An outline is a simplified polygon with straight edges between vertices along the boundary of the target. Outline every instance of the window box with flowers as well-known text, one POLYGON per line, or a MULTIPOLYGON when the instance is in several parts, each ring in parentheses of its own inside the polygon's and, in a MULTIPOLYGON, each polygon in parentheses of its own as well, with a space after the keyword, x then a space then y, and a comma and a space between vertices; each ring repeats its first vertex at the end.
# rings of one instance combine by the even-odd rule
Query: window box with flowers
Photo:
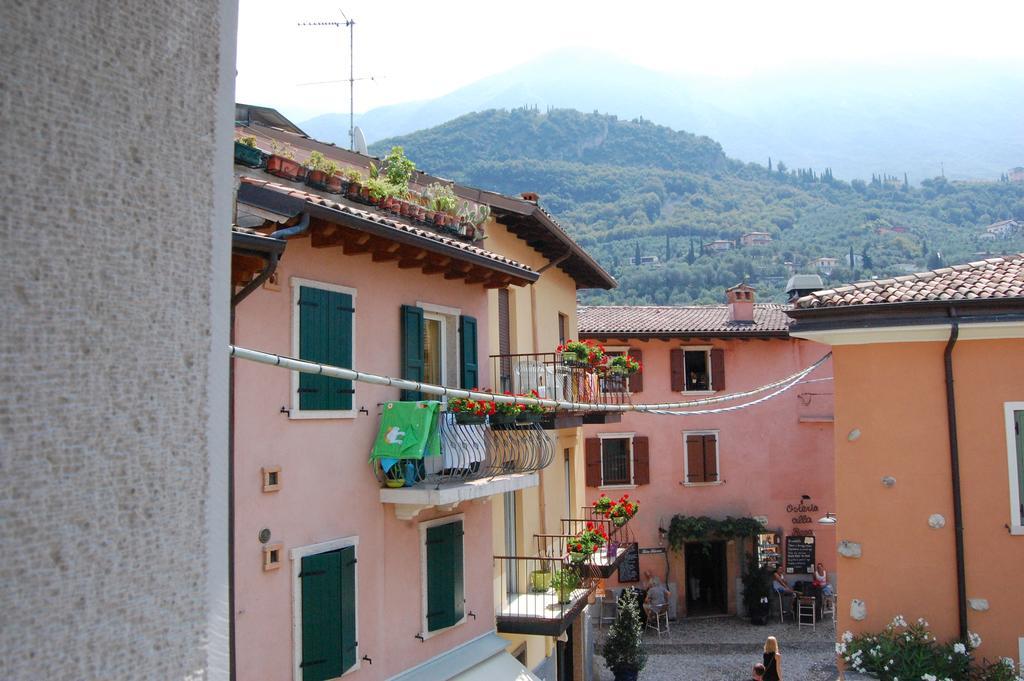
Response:
POLYGON ((447 404, 447 410, 454 414, 455 422, 461 425, 478 425, 484 423, 487 416, 495 414, 496 406, 492 401, 476 400, 468 398, 449 398, 447 404))
MULTIPOLYGON (((545 408, 539 405, 526 403, 519 405, 521 410, 517 418, 517 422, 522 423, 539 423, 547 412, 545 408)), ((527 397, 539 398, 539 393, 535 390, 531 390, 529 394, 520 396, 527 397)))
MULTIPOLYGON (((522 410, 523 405, 512 403, 497 403, 494 411, 491 416, 491 424, 497 426, 506 426, 515 424, 518 417, 522 410)), ((506 391, 504 395, 512 396, 512 393, 506 391)))
POLYGON ((585 562, 591 558, 608 540, 607 532, 600 526, 595 526, 593 522, 588 522, 586 528, 569 540, 568 547, 570 561, 577 564, 585 562))
POLYGON ((616 526, 620 527, 624 525, 635 516, 639 509, 639 502, 635 500, 630 500, 628 494, 624 494, 608 511, 607 516, 616 526))
POLYGON ((561 356, 563 365, 594 369, 604 366, 607 358, 604 347, 592 340, 580 341, 569 340, 565 344, 557 346, 557 351, 561 356))

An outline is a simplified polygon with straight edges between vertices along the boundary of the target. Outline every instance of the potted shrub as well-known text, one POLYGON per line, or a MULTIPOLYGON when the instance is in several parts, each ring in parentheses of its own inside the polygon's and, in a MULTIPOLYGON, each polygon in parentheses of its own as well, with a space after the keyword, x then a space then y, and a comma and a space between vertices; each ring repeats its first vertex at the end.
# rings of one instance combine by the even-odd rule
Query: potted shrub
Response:
POLYGON ((447 410, 453 413, 455 418, 456 423, 464 425, 483 424, 487 416, 495 413, 495 403, 488 401, 473 400, 469 398, 449 398, 447 406, 447 410))
MULTIPOLYGON (((520 412, 517 419, 518 422, 527 423, 537 423, 541 421, 547 410, 542 406, 537 404, 520 404, 520 412)), ((531 390, 529 394, 520 396, 539 398, 539 393, 535 390, 531 390)))
POLYGON ((267 160, 266 168, 267 172, 282 178, 294 181, 300 181, 305 175, 303 167, 294 158, 294 154, 288 145, 283 145, 275 141, 272 141, 273 152, 267 160))
POLYGON ((748 559, 748 567, 746 573, 742 576, 742 580, 744 588, 743 597, 747 614, 752 624, 763 625, 767 624, 769 613, 769 600, 771 596, 772 569, 770 565, 759 566, 756 555, 750 555, 748 559))
POLYGON ((415 164, 405 157, 403 148, 399 146, 393 146, 388 155, 383 159, 381 169, 384 179, 397 190, 400 195, 408 194, 409 183, 415 170, 415 164))
POLYGON ((259 168, 263 167, 266 161, 266 154, 256 147, 256 136, 244 136, 235 140, 234 145, 234 158, 237 163, 254 168, 259 168))
POLYGON ((394 188, 390 185, 383 178, 377 177, 371 177, 362 188, 367 191, 370 203, 374 205, 378 205, 382 203, 385 198, 394 195, 394 188))
POLYGON ((564 344, 558 346, 557 352, 561 353, 563 364, 571 366, 585 365, 589 363, 590 346, 587 342, 570 340, 564 344))
MULTIPOLYGON (((495 410, 491 418, 492 425, 509 425, 515 423, 521 410, 521 405, 513 403, 496 403, 495 410)), ((506 391, 505 395, 512 395, 510 392, 506 391)))
POLYGON ((618 601, 618 610, 614 621, 611 626, 602 650, 606 665, 613 673, 616 681, 636 681, 641 670, 645 667, 647 655, 643 647, 642 637, 645 624, 641 613, 639 599, 635 591, 627 588, 618 601))
POLYGON ((557 594, 558 603, 563 604, 568 604, 572 602, 572 595, 575 590, 579 588, 581 580, 579 574, 574 570, 570 568, 564 568, 555 572, 551 579, 550 584, 557 594))

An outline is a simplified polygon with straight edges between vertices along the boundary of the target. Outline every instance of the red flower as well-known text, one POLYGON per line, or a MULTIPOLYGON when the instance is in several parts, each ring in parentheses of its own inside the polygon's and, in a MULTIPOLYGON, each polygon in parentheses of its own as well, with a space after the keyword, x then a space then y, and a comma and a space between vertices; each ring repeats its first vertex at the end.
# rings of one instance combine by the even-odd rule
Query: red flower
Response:
POLYGON ((587 528, 589 529, 593 529, 594 527, 593 523, 591 522, 587 522, 587 528))

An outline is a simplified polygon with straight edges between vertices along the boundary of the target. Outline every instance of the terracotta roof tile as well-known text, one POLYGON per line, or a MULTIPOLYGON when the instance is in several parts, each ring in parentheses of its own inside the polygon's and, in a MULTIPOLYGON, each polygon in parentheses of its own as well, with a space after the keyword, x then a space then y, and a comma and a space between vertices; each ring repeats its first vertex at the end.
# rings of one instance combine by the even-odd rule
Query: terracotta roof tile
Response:
POLYGON ((746 335, 751 334, 786 335, 791 320, 785 313, 787 306, 776 304, 759 304, 754 305, 754 322, 730 321, 728 305, 686 306, 582 306, 578 308, 579 328, 581 336, 595 334, 673 334, 714 335, 746 335))
POLYGON ((803 309, 931 301, 973 300, 1024 297, 1024 253, 1013 256, 995 258, 887 279, 866 281, 813 293, 796 301, 794 308, 803 309))
POLYGON ((380 224, 388 227, 442 244, 528 272, 534 272, 530 267, 517 261, 460 240, 447 237, 442 234, 414 226, 403 221, 395 220, 372 209, 359 208, 349 202, 338 199, 332 199, 259 178, 242 176, 239 182, 261 187, 300 199, 312 204, 321 206, 380 224))

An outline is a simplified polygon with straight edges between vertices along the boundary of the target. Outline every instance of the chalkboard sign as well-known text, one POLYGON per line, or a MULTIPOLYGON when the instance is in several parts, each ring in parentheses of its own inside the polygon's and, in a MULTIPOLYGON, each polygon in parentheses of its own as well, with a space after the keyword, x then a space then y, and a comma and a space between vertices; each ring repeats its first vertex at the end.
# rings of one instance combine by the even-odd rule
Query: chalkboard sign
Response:
POLYGON ((639 543, 631 543, 626 546, 626 552, 624 557, 619 565, 617 574, 619 582, 623 583, 636 582, 640 582, 639 563, 639 543))
POLYGON ((815 566, 815 536, 786 536, 786 572, 792 574, 812 574, 815 566))

